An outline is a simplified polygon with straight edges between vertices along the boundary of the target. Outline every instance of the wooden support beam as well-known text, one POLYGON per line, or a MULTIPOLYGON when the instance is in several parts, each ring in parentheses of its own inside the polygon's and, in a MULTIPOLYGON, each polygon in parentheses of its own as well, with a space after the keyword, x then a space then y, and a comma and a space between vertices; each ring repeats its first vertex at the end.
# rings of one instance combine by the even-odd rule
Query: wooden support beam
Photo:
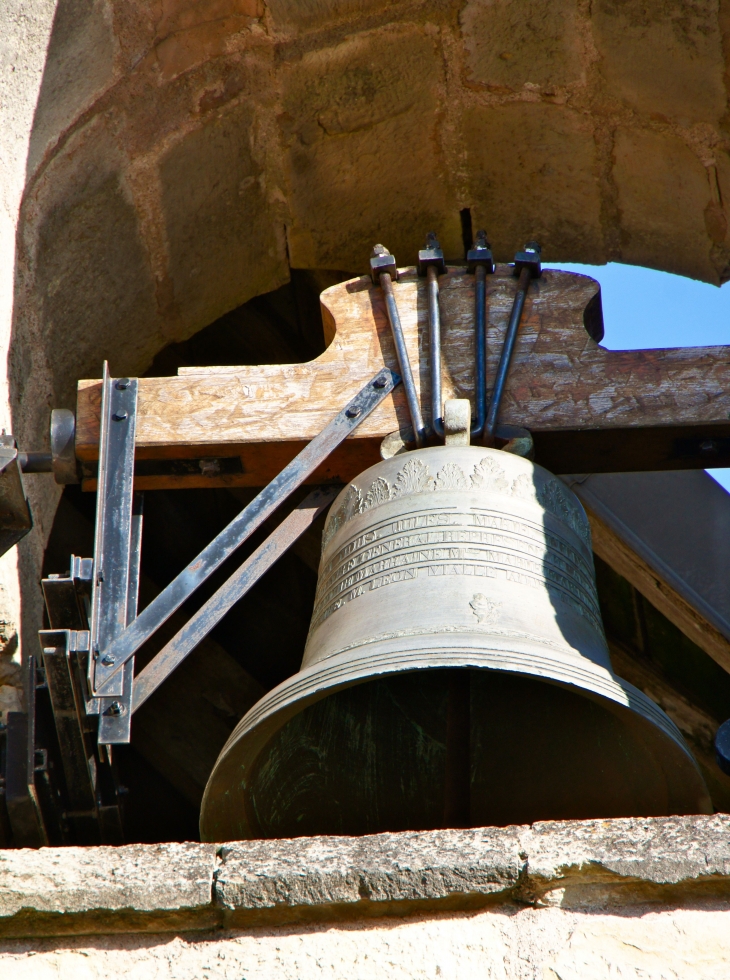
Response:
MULTIPOLYGON (((576 274, 548 270, 531 286, 504 401, 502 422, 527 426, 535 436, 536 460, 557 473, 690 468, 730 465, 730 361, 726 347, 628 351, 606 351, 592 337, 601 337, 600 286, 592 279, 576 274)), ((381 293, 365 276, 328 288, 320 296, 328 347, 318 358, 305 364, 181 369, 179 377, 140 378, 137 432, 138 488, 184 486, 255 486, 267 483, 383 364, 398 368, 381 293), (199 460, 219 457, 219 472, 202 473, 199 460)), ((473 277, 456 268, 441 278, 444 397, 473 397, 473 277)), ((403 391, 400 387, 312 478, 313 483, 331 479, 347 480, 378 459, 379 444, 386 434, 409 424, 403 391)), ((405 269, 394 287, 426 419, 430 396, 425 288, 412 269, 405 269)), ((488 278, 488 379, 492 384, 516 283, 507 265, 488 278)), ((100 381, 80 381, 78 395, 76 456, 85 464, 93 464, 98 452, 100 381)))
POLYGON ((730 641, 698 611, 696 607, 670 583, 659 568, 658 561, 653 567, 633 549, 630 542, 616 530, 614 523, 604 520, 584 502, 591 526, 593 551, 647 598, 652 605, 728 672, 730 672, 730 641))

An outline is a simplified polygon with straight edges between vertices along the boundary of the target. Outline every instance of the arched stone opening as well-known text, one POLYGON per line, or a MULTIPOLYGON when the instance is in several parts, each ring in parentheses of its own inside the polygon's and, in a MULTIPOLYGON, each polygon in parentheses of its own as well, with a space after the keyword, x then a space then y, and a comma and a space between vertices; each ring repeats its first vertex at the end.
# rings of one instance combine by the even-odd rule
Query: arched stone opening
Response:
MULTIPOLYGON (((486 225, 498 258, 505 261, 528 236, 541 239, 546 261, 626 261, 719 283, 728 279, 727 203, 730 198, 725 67, 728 28, 722 8, 710 3, 566 0, 530 10, 509 0, 469 0, 450 3, 268 0, 165 0, 153 5, 126 0, 58 0, 33 121, 17 235, 14 314, 9 346, 9 388, 13 431, 26 448, 43 448, 50 407, 72 406, 76 379, 97 374, 105 357, 115 373, 142 374, 171 356, 171 345, 205 345, 208 325, 297 278, 293 270, 363 270, 372 242, 384 240, 403 264, 411 262, 425 230, 435 229, 451 257, 462 253, 460 213, 468 207, 475 227, 486 225)), ((19 548, 26 644, 33 650, 40 617, 38 574, 59 496, 42 477, 28 478, 37 530, 19 548)), ((286 356, 303 355, 295 342, 286 356)))

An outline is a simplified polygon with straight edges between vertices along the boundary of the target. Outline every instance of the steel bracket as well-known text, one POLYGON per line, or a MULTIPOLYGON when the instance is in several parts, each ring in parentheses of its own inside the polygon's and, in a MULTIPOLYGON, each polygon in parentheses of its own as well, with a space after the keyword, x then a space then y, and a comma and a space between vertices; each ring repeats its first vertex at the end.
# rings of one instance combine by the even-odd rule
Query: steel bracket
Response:
POLYGON ((258 496, 137 616, 142 523, 142 498, 134 493, 135 433, 137 398, 137 379, 112 379, 105 362, 102 391, 94 560, 72 557, 69 575, 49 577, 42 582, 52 629, 40 634, 59 738, 62 743, 66 779, 77 817, 93 810, 102 825, 102 811, 115 809, 102 805, 95 779, 99 762, 86 743, 89 716, 98 715, 98 756, 104 760, 111 745, 130 742, 132 715, 227 612, 329 505, 340 488, 322 487, 310 493, 173 638, 135 680, 134 671, 135 653, 246 539, 250 537, 400 383, 400 377, 387 368, 380 371, 258 496))
POLYGON ((110 679, 104 676, 103 668, 111 658, 105 650, 136 616, 139 578, 139 563, 142 523, 142 503, 134 498, 134 466, 138 379, 111 378, 105 361, 103 375, 96 521, 91 606, 91 655, 88 668, 89 686, 99 712, 98 740, 100 744, 128 743, 131 736, 131 713, 134 661, 131 657, 119 675, 110 679))

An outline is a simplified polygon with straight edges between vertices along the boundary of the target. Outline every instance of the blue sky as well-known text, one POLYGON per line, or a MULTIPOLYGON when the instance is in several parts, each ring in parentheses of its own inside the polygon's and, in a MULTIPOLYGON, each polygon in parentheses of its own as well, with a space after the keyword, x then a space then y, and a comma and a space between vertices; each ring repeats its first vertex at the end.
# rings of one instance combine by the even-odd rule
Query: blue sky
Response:
MULTIPOLYGON (((590 275, 601 283, 605 331, 603 345, 611 349, 632 349, 692 346, 730 345, 730 283, 720 288, 683 277, 644 268, 613 263, 603 266, 547 263, 545 268, 558 268, 590 275)), ((708 471, 730 493, 730 468, 708 471)))

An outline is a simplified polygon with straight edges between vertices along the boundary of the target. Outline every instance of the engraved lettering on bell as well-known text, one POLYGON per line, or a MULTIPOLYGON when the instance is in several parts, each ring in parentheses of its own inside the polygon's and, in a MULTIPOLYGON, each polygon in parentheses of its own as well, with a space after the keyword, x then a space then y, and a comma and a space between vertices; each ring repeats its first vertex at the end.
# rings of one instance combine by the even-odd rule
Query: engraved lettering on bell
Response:
POLYGON ((241 721, 222 752, 205 791, 201 823, 202 839, 215 840, 428 829, 443 826, 451 778, 448 759, 462 758, 460 799, 468 801, 468 823, 474 826, 530 822, 534 820, 708 812, 709 799, 700 771, 672 721, 646 696, 614 674, 600 617, 587 519, 576 497, 551 474, 520 456, 472 446, 438 446, 386 459, 354 479, 333 504, 326 526, 314 611, 300 671, 269 692, 241 721))

